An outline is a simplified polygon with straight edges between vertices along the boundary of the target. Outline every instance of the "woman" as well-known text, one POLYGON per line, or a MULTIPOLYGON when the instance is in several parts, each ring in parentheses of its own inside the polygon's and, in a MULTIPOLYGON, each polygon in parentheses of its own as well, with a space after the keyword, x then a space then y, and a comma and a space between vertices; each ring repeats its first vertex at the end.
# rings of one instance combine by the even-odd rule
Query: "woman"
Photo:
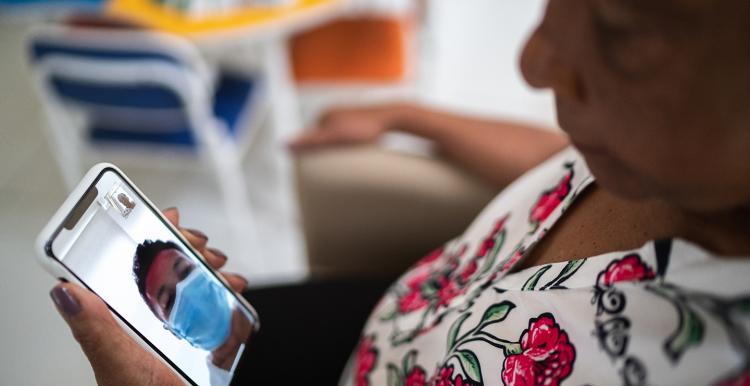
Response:
MULTIPOLYGON (((743 0, 550 0, 544 19, 527 44, 521 61, 524 74, 531 85, 554 89, 559 122, 575 148, 560 152, 509 186, 462 235, 419 262, 388 291, 365 326, 360 343, 343 376, 343 384, 463 385, 488 384, 524 385, 541 384, 746 384, 750 383, 749 285, 750 261, 750 110, 748 105, 750 52, 745 38, 750 34, 750 3, 743 0)), ((324 121, 321 128, 295 146, 368 140, 392 125, 435 139, 443 152, 500 184, 561 147, 561 139, 509 125, 472 121, 410 107, 338 113, 324 121), (341 129, 337 121, 359 121, 356 133, 341 129), (450 129, 465 123, 477 124, 460 130, 450 129)), ((155 360, 133 360, 147 355, 123 334, 103 334, 115 324, 99 300, 77 287, 65 284, 52 291, 54 299, 92 363, 100 384, 168 384, 174 381, 170 372, 155 360), (120 351, 100 349, 119 343, 120 351)))

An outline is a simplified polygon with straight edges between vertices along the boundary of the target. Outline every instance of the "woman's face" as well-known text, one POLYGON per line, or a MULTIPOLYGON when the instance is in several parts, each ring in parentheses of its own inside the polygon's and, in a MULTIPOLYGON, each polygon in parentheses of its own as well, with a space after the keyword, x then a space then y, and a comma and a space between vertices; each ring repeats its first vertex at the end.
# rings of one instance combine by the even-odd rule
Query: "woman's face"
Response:
POLYGON ((555 94, 559 124, 582 154, 601 185, 614 193, 631 198, 659 197, 690 210, 701 211, 727 210, 750 202, 750 0, 550 0, 544 18, 529 40, 522 56, 521 65, 525 77, 532 86, 552 88, 555 94))

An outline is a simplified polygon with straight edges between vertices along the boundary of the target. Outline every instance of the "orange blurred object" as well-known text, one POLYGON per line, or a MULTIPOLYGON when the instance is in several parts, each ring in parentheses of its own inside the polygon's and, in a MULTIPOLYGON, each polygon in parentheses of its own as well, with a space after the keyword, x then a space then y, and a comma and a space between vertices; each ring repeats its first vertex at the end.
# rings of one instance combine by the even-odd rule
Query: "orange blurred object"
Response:
POLYGON ((407 71, 407 40, 410 24, 406 18, 390 16, 365 16, 339 19, 295 36, 290 42, 292 63, 295 78, 299 83, 312 82, 366 82, 387 83, 403 81, 407 71))

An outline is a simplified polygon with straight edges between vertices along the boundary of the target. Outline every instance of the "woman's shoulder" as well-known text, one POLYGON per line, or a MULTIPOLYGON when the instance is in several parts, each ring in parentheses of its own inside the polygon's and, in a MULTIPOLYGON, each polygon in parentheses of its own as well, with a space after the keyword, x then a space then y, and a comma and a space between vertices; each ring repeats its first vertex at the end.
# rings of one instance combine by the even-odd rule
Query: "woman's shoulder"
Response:
POLYGON ((750 314, 728 316, 722 309, 738 313, 750 306, 750 289, 745 278, 750 275, 750 260, 722 260, 691 243, 677 239, 651 241, 636 249, 604 254, 590 258, 543 265, 509 274, 527 250, 532 249, 593 179, 580 154, 568 148, 527 173, 497 197, 462 235, 427 255, 390 288, 371 316, 352 361, 348 379, 357 383, 423 385, 428 383, 463 384, 514 384, 518 377, 556 384, 564 381, 575 384, 598 383, 633 383, 640 376, 648 383, 705 384, 734 377, 741 368, 737 366, 736 338, 750 334, 750 314))
POLYGON ((504 228, 511 240, 523 238, 530 242, 540 236, 560 218, 564 212, 594 180, 582 156, 571 146, 554 155, 541 164, 525 173, 495 197, 475 219, 459 238, 467 241, 484 239, 487 229, 493 229, 502 218, 504 228))

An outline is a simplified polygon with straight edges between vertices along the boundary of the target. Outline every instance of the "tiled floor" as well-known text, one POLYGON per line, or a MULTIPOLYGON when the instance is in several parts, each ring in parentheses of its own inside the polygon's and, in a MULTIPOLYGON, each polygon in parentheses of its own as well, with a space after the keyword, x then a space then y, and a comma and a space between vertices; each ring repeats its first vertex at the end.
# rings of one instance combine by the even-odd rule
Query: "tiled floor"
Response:
MULTIPOLYGON (((5 275, 0 286, 0 385, 80 385, 95 384, 89 366, 47 297, 54 282, 33 260, 33 238, 65 196, 65 189, 42 132, 43 122, 39 104, 31 88, 24 61, 23 26, 19 24, 0 24, 0 162, 0 245, 3 251, 0 257, 5 275)), ((523 38, 538 15, 542 0, 472 0, 459 2, 438 2, 430 19, 435 30, 427 48, 433 52, 428 73, 432 81, 421 84, 424 98, 434 103, 492 115, 506 115, 552 126, 552 112, 549 95, 529 92, 520 79, 514 62, 523 38), (455 76, 458 68, 463 76, 455 76)), ((183 212, 183 223, 200 228, 211 236, 213 245, 225 247, 229 242, 211 176, 205 171, 178 170, 156 171, 144 167, 121 165, 140 187, 160 206, 179 206, 183 212)), ((246 162, 247 174, 256 179, 249 187, 257 202, 262 201, 261 183, 253 183, 265 179, 262 152, 252 150, 246 162)), ((304 271, 301 255, 278 262, 278 272, 293 276, 304 271)), ((273 240, 275 222, 269 214, 261 213, 268 240, 273 240)), ((226 247, 230 257, 239 251, 226 247)))

